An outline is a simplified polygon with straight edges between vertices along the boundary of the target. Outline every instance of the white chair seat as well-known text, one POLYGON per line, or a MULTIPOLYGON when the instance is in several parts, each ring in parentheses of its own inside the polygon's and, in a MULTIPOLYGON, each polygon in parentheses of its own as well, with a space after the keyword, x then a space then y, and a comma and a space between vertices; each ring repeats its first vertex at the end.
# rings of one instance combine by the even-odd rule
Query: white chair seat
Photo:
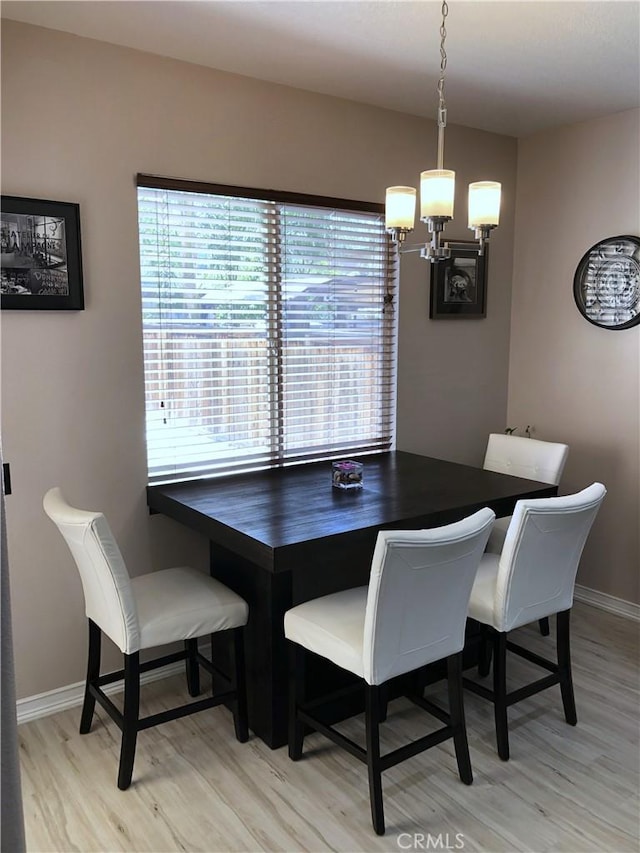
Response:
POLYGON ((496 628, 494 612, 494 608, 496 597, 496 587, 499 565, 499 555, 486 552, 482 557, 474 582, 469 603, 468 616, 486 625, 496 628))
POLYGON ((176 567, 131 578, 131 585, 138 617, 141 649, 162 645, 176 641, 195 638, 245 625, 248 617, 248 606, 242 598, 218 581, 192 567, 176 567))
POLYGON ((486 551, 492 554, 500 554, 503 548, 508 528, 511 521, 511 516, 496 519, 488 541, 486 551))
POLYGON ((363 678, 363 656, 364 626, 368 587, 362 586, 318 598, 297 606, 286 612, 284 620, 285 637, 309 650, 330 660, 339 666, 363 678))

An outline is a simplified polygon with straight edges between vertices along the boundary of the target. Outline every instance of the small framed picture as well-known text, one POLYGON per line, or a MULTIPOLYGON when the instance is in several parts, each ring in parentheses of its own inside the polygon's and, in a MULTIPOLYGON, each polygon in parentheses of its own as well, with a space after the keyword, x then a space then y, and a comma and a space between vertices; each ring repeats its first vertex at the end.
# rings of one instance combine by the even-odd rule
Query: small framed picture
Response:
POLYGON ((0 222, 1 266, 0 304, 2 309, 37 310, 82 310, 84 306, 79 211, 79 204, 2 195, 1 200, 0 222))
POLYGON ((451 258, 431 264, 430 319, 455 318, 481 318, 486 316, 486 290, 488 259, 488 247, 485 243, 483 256, 478 256, 478 243, 473 241, 458 241, 444 243, 451 250, 451 258))

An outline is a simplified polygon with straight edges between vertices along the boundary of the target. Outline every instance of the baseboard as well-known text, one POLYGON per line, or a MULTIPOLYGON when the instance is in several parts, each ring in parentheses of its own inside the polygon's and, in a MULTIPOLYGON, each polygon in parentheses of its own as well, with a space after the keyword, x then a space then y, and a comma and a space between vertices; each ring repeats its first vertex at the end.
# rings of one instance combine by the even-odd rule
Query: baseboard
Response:
POLYGON ((576 600, 634 621, 640 621, 640 605, 611 595, 576 584, 574 596, 576 600))
MULTIPOLYGON (((17 701, 17 721, 19 725, 36 719, 38 719, 82 704, 84 695, 84 681, 22 699, 17 701)), ((184 662, 179 661, 175 663, 141 674, 141 684, 150 683, 186 670, 184 662)), ((113 694, 123 691, 123 680, 107 685, 102 688, 106 694, 113 694)))

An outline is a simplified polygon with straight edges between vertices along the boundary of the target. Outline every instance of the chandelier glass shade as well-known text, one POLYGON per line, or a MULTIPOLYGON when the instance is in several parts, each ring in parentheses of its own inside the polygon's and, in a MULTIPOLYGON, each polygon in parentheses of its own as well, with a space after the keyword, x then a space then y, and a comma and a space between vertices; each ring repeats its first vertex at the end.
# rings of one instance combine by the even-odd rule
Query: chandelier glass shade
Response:
POLYGON ((449 219, 453 218, 455 186, 455 171, 438 168, 434 170, 422 171, 420 178, 420 212, 422 221, 435 217, 445 217, 449 219))

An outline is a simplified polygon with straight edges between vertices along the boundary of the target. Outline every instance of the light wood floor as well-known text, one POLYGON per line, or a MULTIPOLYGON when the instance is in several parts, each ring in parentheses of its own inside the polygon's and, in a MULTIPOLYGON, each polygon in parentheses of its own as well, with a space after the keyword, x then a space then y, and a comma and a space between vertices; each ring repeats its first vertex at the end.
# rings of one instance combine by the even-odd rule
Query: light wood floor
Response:
MULTIPOLYGON (((510 710, 511 760, 503 764, 495 752, 492 707, 474 694, 466 694, 467 723, 475 782, 470 788, 459 782, 450 741, 385 772, 384 789, 387 835, 379 839, 371 828, 366 767, 316 734, 306 739, 304 760, 290 763, 285 748, 273 752, 253 736, 247 744, 236 743, 229 712, 219 708, 150 729, 139 736, 133 785, 126 793, 116 790, 119 732, 101 710, 89 736, 78 735, 79 709, 73 709, 19 727, 28 851, 383 851, 445 849, 472 851, 638 851, 638 625, 579 603, 575 605, 572 630, 574 676, 579 722, 575 729, 564 723, 558 686, 531 698, 510 710)), ((401 699, 391 704, 383 747, 391 748, 434 727, 426 715, 401 699)), ((177 676, 144 687, 145 713, 184 699, 182 679, 177 676)), ((531 626, 516 632, 519 640, 542 652, 556 647, 553 638, 543 638, 531 626)), ((510 655, 513 686, 533 671, 529 665, 510 655)), ((363 738, 364 728, 361 717, 343 724, 351 736, 363 738)), ((442 698, 441 686, 429 691, 442 698)))

